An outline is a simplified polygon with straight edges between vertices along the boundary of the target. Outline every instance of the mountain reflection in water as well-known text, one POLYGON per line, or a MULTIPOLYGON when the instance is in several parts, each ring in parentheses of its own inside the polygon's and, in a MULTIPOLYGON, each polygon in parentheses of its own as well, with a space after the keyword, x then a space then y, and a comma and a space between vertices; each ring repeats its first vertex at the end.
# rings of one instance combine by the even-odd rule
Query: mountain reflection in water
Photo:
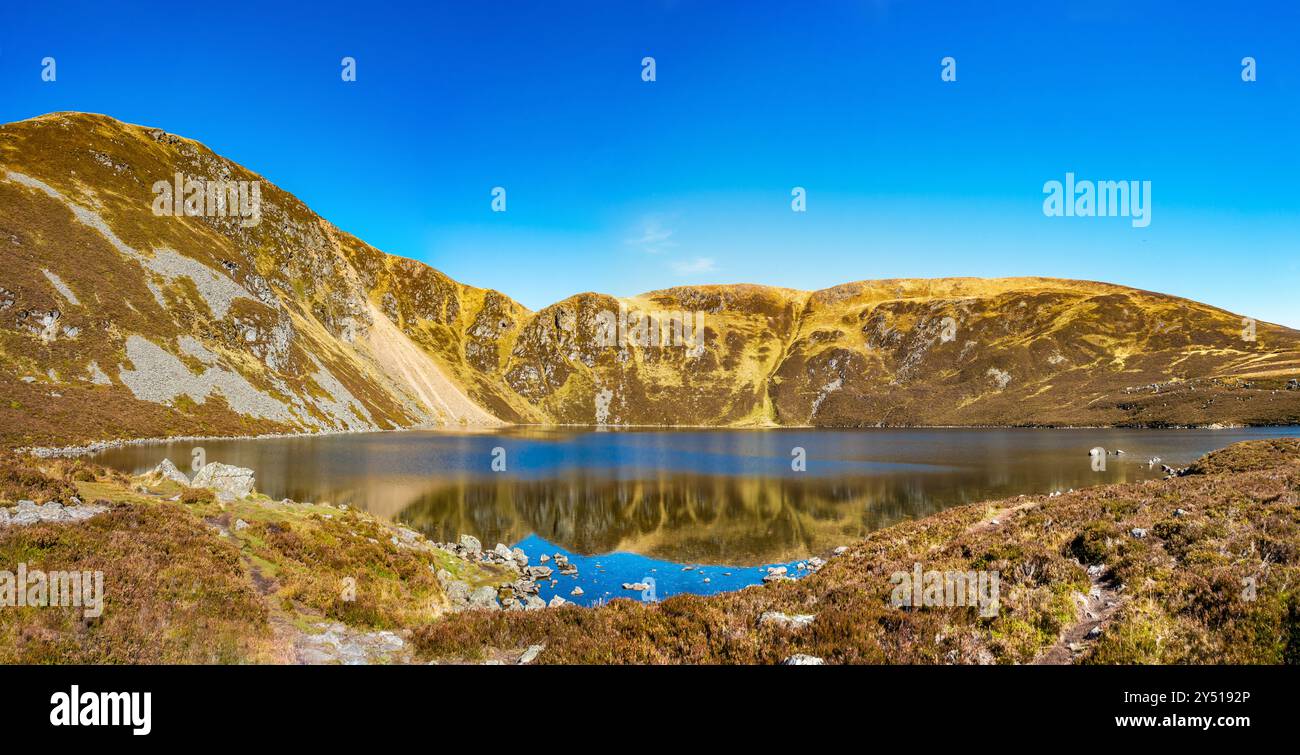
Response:
POLYGON ((1242 439, 1300 435, 1300 428, 1259 428, 1224 430, 1039 430, 1017 429, 722 430, 615 431, 527 428, 477 433, 424 431, 250 440, 184 442, 113 449, 97 454, 98 461, 132 473, 150 469, 165 456, 189 470, 192 447, 202 445, 207 459, 255 469, 258 489, 274 498, 350 504, 411 525, 440 541, 471 533, 489 547, 498 542, 514 545, 533 535, 575 554, 635 553, 671 563, 746 565, 786 562, 819 554, 901 519, 921 517, 954 505, 996 498, 1160 477, 1159 464, 1148 466, 1151 456, 1176 465, 1242 439), (1087 451, 1094 446, 1126 450, 1123 456, 1108 456, 1105 471, 1093 471, 1087 451), (806 451, 807 472, 795 472, 790 464, 795 447, 806 451), (491 472, 497 448, 503 450, 507 470, 491 472))

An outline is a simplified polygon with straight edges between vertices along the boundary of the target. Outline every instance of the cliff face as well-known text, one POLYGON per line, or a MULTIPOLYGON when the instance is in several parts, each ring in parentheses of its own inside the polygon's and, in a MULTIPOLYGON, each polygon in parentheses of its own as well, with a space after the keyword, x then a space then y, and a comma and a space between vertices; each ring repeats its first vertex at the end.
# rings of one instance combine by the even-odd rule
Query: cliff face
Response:
POLYGON ((534 313, 498 292, 465 286, 422 264, 384 254, 318 217, 297 199, 194 141, 98 115, 63 113, 0 126, 0 436, 7 445, 67 443, 107 438, 529 423, 747 425, 1252 423, 1300 421, 1300 391, 1284 389, 1287 379, 1300 375, 1300 333, 1262 322, 1245 334, 1242 317, 1190 301, 1101 283, 1043 279, 869 281, 813 292, 744 285, 681 287, 625 299, 583 293, 534 313), (208 190, 201 214, 185 214, 186 178, 242 185, 243 193, 208 190), (160 216, 155 182, 173 182, 178 173, 183 180, 160 216), (256 183, 256 223, 247 212, 256 183))

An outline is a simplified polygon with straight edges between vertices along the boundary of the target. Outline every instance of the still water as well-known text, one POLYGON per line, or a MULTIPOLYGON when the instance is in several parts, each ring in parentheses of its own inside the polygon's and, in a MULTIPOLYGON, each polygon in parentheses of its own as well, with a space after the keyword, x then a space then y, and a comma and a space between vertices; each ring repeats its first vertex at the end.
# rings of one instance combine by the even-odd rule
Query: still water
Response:
POLYGON ((1210 451, 1244 439, 1300 436, 1300 427, 1217 430, 1005 429, 730 430, 623 431, 520 428, 484 433, 421 431, 254 440, 187 442, 117 448, 96 455, 99 462, 133 473, 146 471, 167 456, 181 469, 190 470, 192 449, 201 444, 206 459, 255 469, 257 488, 273 498, 348 504, 409 525, 442 542, 471 533, 489 547, 499 542, 523 548, 536 564, 539 554, 565 553, 580 571, 544 592, 587 603, 628 594, 620 584, 653 579, 659 599, 678 592, 710 593, 756 583, 769 565, 787 565, 826 552, 878 528, 968 502, 1161 477, 1160 464, 1148 465, 1153 456, 1179 467, 1210 451), (1105 471, 1094 471, 1087 451, 1096 445, 1126 453, 1106 458, 1105 471), (806 471, 793 470, 797 449, 803 449, 806 471), (570 596, 574 585, 583 587, 582 599, 570 596))

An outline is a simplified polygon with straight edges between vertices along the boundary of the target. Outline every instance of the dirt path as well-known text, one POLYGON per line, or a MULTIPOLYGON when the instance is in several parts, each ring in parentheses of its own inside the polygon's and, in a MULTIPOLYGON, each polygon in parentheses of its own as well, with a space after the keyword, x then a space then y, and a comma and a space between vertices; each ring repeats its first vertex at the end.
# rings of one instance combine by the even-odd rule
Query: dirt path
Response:
POLYGON ((991 508, 982 520, 971 525, 966 529, 966 533, 971 534, 984 532, 995 528, 1012 515, 1038 506, 1040 502, 1035 499, 1012 505, 991 508))
POLYGON ((1034 665, 1072 665, 1076 656, 1084 652, 1096 638, 1088 635, 1096 628, 1104 627, 1121 605, 1121 597, 1111 584, 1106 571, 1098 566, 1087 569, 1091 585, 1088 595, 1080 601, 1079 621, 1065 630, 1058 642, 1048 648, 1034 661, 1034 665))

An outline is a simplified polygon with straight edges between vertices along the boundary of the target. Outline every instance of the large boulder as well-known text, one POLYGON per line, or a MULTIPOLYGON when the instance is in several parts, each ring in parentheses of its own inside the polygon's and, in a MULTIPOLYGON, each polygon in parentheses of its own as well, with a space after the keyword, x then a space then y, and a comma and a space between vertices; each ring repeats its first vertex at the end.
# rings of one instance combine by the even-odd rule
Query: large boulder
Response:
POLYGON ((445 587, 445 594, 453 606, 465 606, 470 603, 471 593, 471 588, 466 582, 459 580, 450 580, 445 587))
POLYGON ((497 595, 497 591, 487 586, 483 586, 476 589, 470 594, 468 602, 471 609, 480 609, 499 610, 501 606, 498 601, 497 595))
POLYGON ((226 501, 244 498, 252 494, 254 487, 254 474, 253 470, 215 462, 211 462, 203 466, 190 483, 192 487, 212 489, 219 500, 226 501))
POLYGON ((187 475, 176 467, 170 459, 164 458, 154 469, 148 472, 146 476, 159 481, 168 480, 175 482, 187 487, 191 485, 191 481, 187 475))

